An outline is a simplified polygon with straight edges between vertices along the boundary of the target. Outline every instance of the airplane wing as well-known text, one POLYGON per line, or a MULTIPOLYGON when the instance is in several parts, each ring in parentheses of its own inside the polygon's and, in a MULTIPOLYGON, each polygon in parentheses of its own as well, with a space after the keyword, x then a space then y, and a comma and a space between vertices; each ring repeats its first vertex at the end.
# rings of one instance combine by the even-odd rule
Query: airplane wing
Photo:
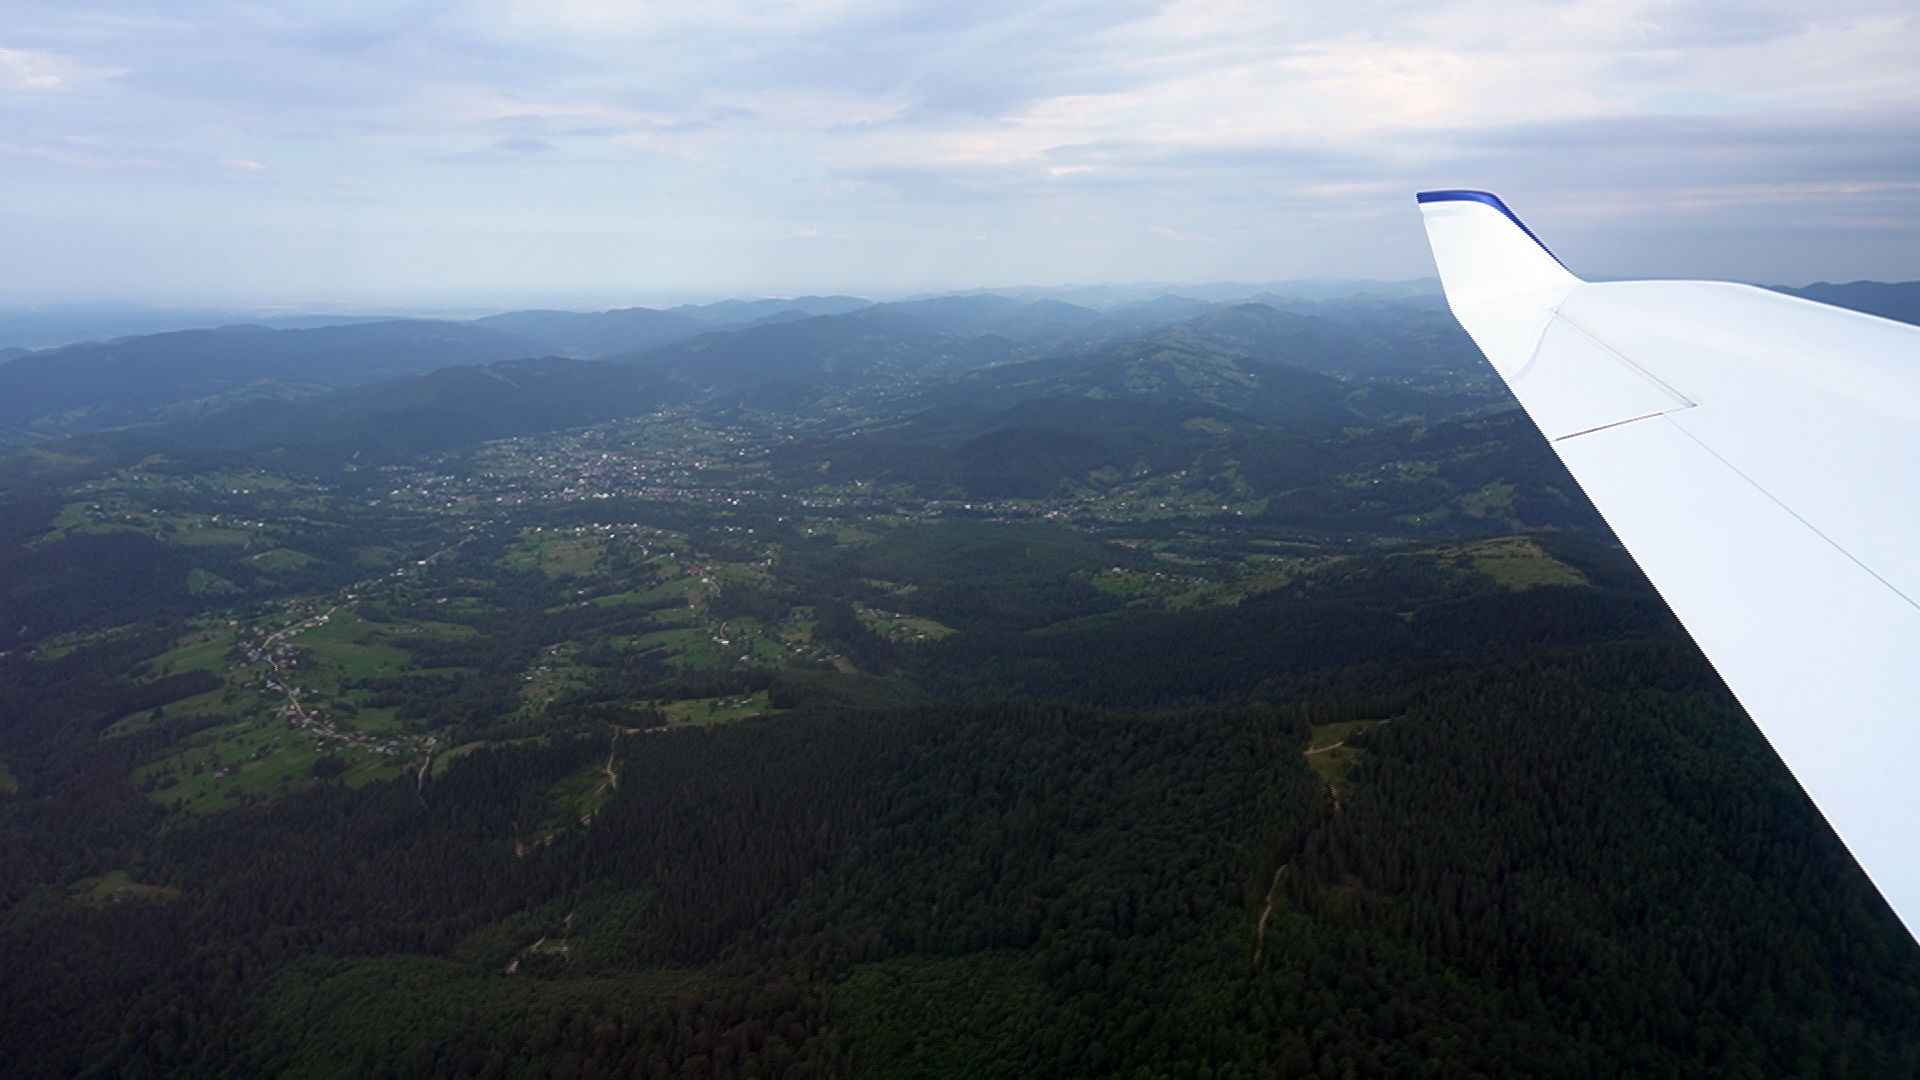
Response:
POLYGON ((1417 196, 1449 305, 1616 533, 1908 928, 1920 935, 1920 531, 1920 328, 1739 284, 1683 281, 1583 282, 1568 271, 1496 196, 1476 191, 1434 191, 1417 196))

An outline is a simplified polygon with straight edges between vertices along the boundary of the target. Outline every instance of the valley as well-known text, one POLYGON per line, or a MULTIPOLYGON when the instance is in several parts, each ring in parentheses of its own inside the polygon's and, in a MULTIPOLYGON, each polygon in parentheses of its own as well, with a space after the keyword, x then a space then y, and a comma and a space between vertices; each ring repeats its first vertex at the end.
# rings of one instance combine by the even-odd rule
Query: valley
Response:
POLYGON ((867 305, 813 297, 821 308, 726 331, 690 316, 527 314, 490 325, 600 350, 622 333, 686 335, 615 359, 487 359, 361 387, 26 441, 0 460, 0 889, 5 1001, 17 1074, 551 1076, 782 1076, 1618 1076, 1607 1061, 1700 1075, 1896 1075, 1919 1061, 1911 942, 1530 425, 1417 304, 1185 306, 1166 322, 1042 301, 867 305))

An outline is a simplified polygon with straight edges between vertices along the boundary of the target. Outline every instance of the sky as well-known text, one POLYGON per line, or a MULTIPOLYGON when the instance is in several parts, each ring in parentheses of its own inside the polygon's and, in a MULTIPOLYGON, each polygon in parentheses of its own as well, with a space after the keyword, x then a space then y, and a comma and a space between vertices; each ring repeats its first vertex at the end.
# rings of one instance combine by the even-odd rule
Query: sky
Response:
POLYGON ((980 286, 1418 277, 1433 273, 1412 193, 1437 186, 1496 190, 1575 271, 1590 277, 1714 277, 1770 283, 1920 278, 1920 27, 1909 0, 1559 0, 1169 0, 697 0, 330 0, 326 3, 67 0, 8 0, 0 29, 0 306, 94 303, 326 307, 421 304, 597 306, 837 291, 877 297, 980 286))

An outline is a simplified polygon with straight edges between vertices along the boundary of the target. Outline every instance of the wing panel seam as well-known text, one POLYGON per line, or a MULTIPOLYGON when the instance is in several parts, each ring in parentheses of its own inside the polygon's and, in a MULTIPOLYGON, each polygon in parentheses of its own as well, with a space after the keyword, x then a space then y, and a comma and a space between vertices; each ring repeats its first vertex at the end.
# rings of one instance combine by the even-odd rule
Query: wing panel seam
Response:
POLYGON ((1555 437, 1550 440, 1557 443, 1622 426, 1684 410, 1696 406, 1689 405, 1674 409, 1652 412, 1555 437))
POLYGON ((1559 305, 1553 309, 1553 318, 1561 321, 1590 342, 1641 375, 1674 398, 1681 408, 1690 408, 1699 405, 1694 399, 1673 387, 1662 379, 1564 314, 1559 305))
MULTIPOLYGON (((1920 603, 1871 567, 1743 471, 1684 426, 1669 419, 1672 426, 1781 509, 1910 606, 1920 611, 1920 603)), ((1663 413, 1655 415, 1668 416, 1672 414, 1663 413)))

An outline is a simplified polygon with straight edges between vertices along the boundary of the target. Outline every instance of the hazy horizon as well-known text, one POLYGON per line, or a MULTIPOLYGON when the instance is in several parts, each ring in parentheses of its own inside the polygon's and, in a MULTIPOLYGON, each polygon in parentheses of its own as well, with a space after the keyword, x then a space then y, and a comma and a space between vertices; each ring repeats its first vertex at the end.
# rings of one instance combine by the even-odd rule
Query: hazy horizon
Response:
POLYGON ((1311 277, 1402 280, 1432 273, 1412 194, 1423 187, 1496 189, 1577 272, 1594 277, 1703 277, 1776 282, 1920 279, 1920 188, 1912 164, 1920 103, 1910 72, 1920 26, 1892 0, 1854 0, 1803 13, 1789 5, 1588 0, 1514 8, 1460 0, 1412 0, 1286 11, 1217 1, 948 5, 834 2, 617 5, 581 0, 540 11, 476 2, 223 6, 24 0, 0 32, 0 221, 9 236, 0 307, 96 302, 214 307, 416 304, 433 297, 670 297, 951 292, 994 281, 1281 281, 1311 277))
MULTIPOLYGON (((570 290, 489 297, 483 295, 357 302, 337 300, 229 305, 183 303, 75 302, 28 305, 0 305, 0 349, 38 349, 154 333, 257 322, 275 329, 303 328, 326 320, 431 319, 465 321, 514 312, 544 310, 589 313, 648 308, 658 310, 692 309, 734 302, 758 302, 825 297, 849 297, 875 304, 899 303, 941 297, 992 294, 1021 298, 1058 300, 1101 310, 1173 296, 1219 304, 1270 295, 1305 304, 1364 296, 1441 301, 1439 278, 1426 276, 1400 280, 1313 278, 1264 282, 1129 282, 991 286, 912 292, 885 288, 840 290, 824 288, 772 293, 631 292, 611 290, 570 290)), ((1826 284, 1863 284, 1870 278, 1848 282, 1806 281, 1748 281, 1755 285, 1793 289, 1826 284)))
POLYGON ((790 300, 810 296, 846 296, 880 304, 958 295, 994 294, 1060 299, 1098 309, 1174 295, 1210 302, 1235 301, 1269 293, 1307 302, 1358 295, 1439 297, 1439 279, 1428 277, 1395 282, 1326 279, 1257 283, 1130 283, 1003 286, 916 293, 882 291, 844 292, 822 289, 783 294, 601 296, 573 293, 521 296, 518 304, 505 297, 492 304, 472 297, 463 302, 316 303, 248 306, 154 305, 78 303, 17 307, 0 306, 0 348, 45 348, 80 342, 255 321, 277 328, 320 319, 433 319, 468 320, 515 311, 544 310, 591 312, 643 308, 663 310, 700 307, 738 301, 790 300))

